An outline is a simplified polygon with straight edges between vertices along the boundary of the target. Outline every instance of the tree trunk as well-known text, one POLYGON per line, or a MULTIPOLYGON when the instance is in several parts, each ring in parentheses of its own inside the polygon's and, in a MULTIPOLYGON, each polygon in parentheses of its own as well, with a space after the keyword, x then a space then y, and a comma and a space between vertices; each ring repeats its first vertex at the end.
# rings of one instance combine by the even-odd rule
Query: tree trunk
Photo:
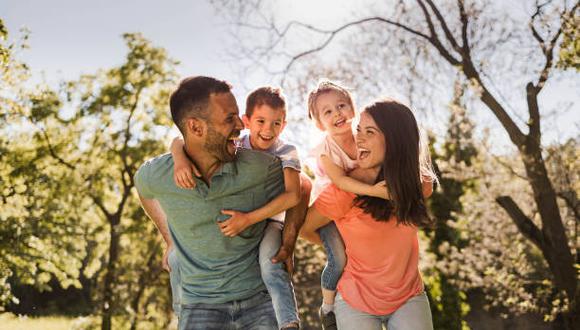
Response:
POLYGON ((525 169, 533 191, 534 198, 542 223, 541 233, 542 241, 542 252, 554 277, 555 286, 559 289, 565 291, 570 301, 570 316, 565 318, 568 320, 567 329, 577 329, 578 303, 580 299, 577 284, 576 271, 574 267, 574 259, 568 244, 568 240, 557 202, 557 197, 547 172, 539 144, 535 141, 529 139, 520 149, 522 153, 525 169))
POLYGON ((119 253, 119 234, 117 231, 117 226, 119 225, 120 221, 119 217, 109 217, 110 231, 109 257, 104 282, 102 307, 101 311, 102 315, 102 319, 101 330, 111 330, 112 326, 112 320, 113 288, 113 283, 115 276, 116 265, 119 253))

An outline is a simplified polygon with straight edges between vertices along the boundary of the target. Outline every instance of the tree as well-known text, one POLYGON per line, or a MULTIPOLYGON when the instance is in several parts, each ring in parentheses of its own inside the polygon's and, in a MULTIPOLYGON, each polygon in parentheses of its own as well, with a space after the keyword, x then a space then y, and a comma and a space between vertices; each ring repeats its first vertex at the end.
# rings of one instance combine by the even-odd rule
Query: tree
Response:
POLYGON ((561 44, 565 22, 576 21, 580 4, 576 2, 560 1, 536 2, 528 6, 530 13, 526 22, 504 14, 506 9, 496 2, 459 0, 436 3, 430 0, 392 2, 390 6, 376 4, 369 6, 369 15, 360 9, 352 19, 334 29, 296 21, 278 24, 272 8, 260 0, 251 4, 216 0, 215 5, 229 7, 233 22, 243 43, 239 56, 249 56, 253 64, 285 79, 301 61, 311 59, 341 37, 344 51, 340 56, 347 57, 360 70, 363 79, 369 79, 385 68, 390 68, 388 78, 402 85, 406 83, 411 91, 419 94, 428 102, 424 89, 429 88, 436 95, 439 83, 446 87, 445 79, 458 71, 470 84, 472 96, 494 116, 521 157, 528 186, 532 192, 534 209, 539 215, 537 221, 508 195, 496 195, 496 201, 509 216, 522 235, 539 249, 550 270, 554 286, 565 294, 570 304, 566 319, 566 328, 578 327, 580 311, 580 292, 575 261, 563 221, 556 191, 547 171, 542 142, 542 118, 538 98, 549 80, 555 73, 555 52, 561 44), (524 104, 526 118, 522 120, 511 110, 517 108, 518 101, 524 104), (518 82, 511 86, 504 81, 517 74, 517 80, 526 80, 524 84, 518 82), (251 39, 243 38, 250 33, 254 33, 251 39), (517 100, 522 91, 525 98, 517 100), (514 59, 527 58, 525 62, 514 59))
POLYGON ((456 224, 463 211, 463 205, 461 199, 467 189, 472 189, 473 182, 464 178, 458 178, 457 174, 462 168, 471 166, 473 158, 478 154, 472 136, 473 124, 467 115, 462 99, 464 95, 465 83, 459 79, 456 83, 453 99, 449 107, 450 113, 447 135, 446 136, 441 153, 435 151, 434 142, 430 143, 432 158, 440 183, 428 200, 429 207, 436 221, 436 227, 428 233, 429 237, 429 251, 435 255, 435 263, 429 271, 432 275, 428 277, 430 296, 435 299, 431 305, 435 329, 463 329, 465 325, 463 318, 466 313, 466 295, 458 286, 453 283, 454 275, 440 270, 435 266, 448 258, 442 251, 443 246, 447 247, 452 246, 460 250, 467 243, 462 239, 456 224), (438 165, 443 165, 446 170, 442 171, 438 165))
MULTIPOLYGON (((148 158, 164 151, 164 143, 171 125, 166 109, 169 94, 175 83, 175 61, 169 58, 164 49, 153 46, 139 34, 124 34, 128 50, 125 61, 117 67, 82 76, 79 80, 63 83, 57 92, 44 85, 15 102, 9 113, 11 119, 7 127, 12 132, 21 132, 18 140, 26 139, 26 148, 9 143, 7 149, 15 167, 13 171, 22 171, 28 181, 20 184, 25 187, 17 191, 17 182, 9 182, 8 186, 16 195, 36 204, 54 200, 54 207, 37 207, 52 224, 67 221, 66 231, 73 228, 73 232, 48 233, 47 237, 66 242, 72 239, 84 253, 76 253, 78 262, 69 264, 93 283, 99 291, 95 298, 100 302, 101 329, 111 329, 113 315, 130 314, 131 327, 135 328, 140 314, 149 313, 151 303, 160 311, 169 309, 157 308, 155 299, 167 302, 167 285, 157 280, 161 273, 160 244, 154 227, 141 210, 134 189, 133 176, 139 166, 148 158), (38 175, 54 185, 48 188, 35 183, 38 175)), ((38 228, 31 227, 31 232, 38 233, 38 228)))

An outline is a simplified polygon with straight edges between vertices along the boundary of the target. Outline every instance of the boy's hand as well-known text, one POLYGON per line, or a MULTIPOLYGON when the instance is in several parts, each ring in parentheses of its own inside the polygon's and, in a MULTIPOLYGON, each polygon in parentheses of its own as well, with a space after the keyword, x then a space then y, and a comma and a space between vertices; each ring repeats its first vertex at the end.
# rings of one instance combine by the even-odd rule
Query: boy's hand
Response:
POLYGON ((218 223, 221 231, 224 235, 229 237, 233 237, 237 235, 248 227, 252 224, 246 213, 241 212, 232 210, 221 210, 222 214, 230 215, 231 216, 228 220, 218 223))
POLYGON ((174 180, 177 186, 187 189, 191 189, 195 188, 196 184, 195 180, 194 180, 192 175, 199 177, 200 173, 194 164, 188 160, 184 160, 180 161, 175 161, 174 166, 174 180))

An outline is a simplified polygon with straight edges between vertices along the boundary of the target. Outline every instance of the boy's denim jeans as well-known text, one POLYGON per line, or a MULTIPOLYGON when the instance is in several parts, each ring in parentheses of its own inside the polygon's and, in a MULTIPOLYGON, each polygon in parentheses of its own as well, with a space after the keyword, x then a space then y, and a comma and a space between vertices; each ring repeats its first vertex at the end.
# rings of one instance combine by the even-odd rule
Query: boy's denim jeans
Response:
POLYGON ((270 296, 266 291, 257 294, 247 299, 220 304, 205 304, 201 303, 188 305, 184 303, 181 307, 178 329, 183 330, 244 330, 248 329, 255 330, 276 330, 277 326, 270 296))
POLYGON ((344 243, 335 223, 331 222, 318 230, 327 255, 327 262, 321 274, 321 287, 328 290, 336 290, 338 282, 344 269, 347 260, 344 243))
POLYGON ((179 318, 181 306, 181 279, 179 265, 175 248, 169 253, 168 260, 169 266, 171 270, 169 276, 170 274, 170 283, 172 294, 172 304, 175 315, 179 318))
POLYGON ((381 330, 383 324, 387 325, 389 330, 404 330, 408 329, 419 330, 433 330, 432 318, 428 300, 425 292, 410 298, 400 307, 391 314, 383 315, 373 315, 355 309, 346 302, 339 293, 336 298, 335 307, 335 312, 338 329, 378 330, 381 330))
POLYGON ((264 236, 260 244, 259 257, 262 278, 270 294, 277 321, 280 328, 299 321, 297 306, 293 287, 291 279, 282 262, 275 264, 271 263, 271 258, 275 256, 281 245, 283 224, 279 222, 269 220, 264 232, 264 236))

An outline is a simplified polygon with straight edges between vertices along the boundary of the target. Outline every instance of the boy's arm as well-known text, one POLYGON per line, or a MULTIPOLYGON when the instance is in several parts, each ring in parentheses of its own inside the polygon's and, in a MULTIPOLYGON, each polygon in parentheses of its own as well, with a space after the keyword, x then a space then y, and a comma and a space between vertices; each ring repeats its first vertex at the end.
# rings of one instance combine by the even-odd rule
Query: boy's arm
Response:
POLYGON ((189 159, 186 154, 184 150, 184 140, 180 137, 176 137, 172 142, 170 147, 170 151, 172 155, 174 162, 174 180, 177 186, 190 189, 195 188, 196 183, 193 178, 192 174, 200 178, 200 174, 196 166, 189 159))
POLYGON ((325 155, 321 155, 320 158, 321 164, 323 169, 330 179, 339 189, 356 194, 376 197, 385 199, 389 199, 390 197, 383 181, 374 185, 370 185, 357 180, 346 175, 345 171, 333 162, 331 158, 325 155))
POLYGON ((147 216, 152 220, 159 231, 162 237, 166 244, 166 249, 165 249, 162 261, 163 268, 170 271, 170 268, 168 262, 168 256, 170 252, 173 248, 173 243, 171 239, 167 222, 166 216, 158 201, 155 199, 149 199, 145 198, 139 194, 139 198, 142 206, 147 216))
POLYGON ((222 210, 222 213, 232 216, 228 220, 224 221, 219 224, 221 230, 224 235, 231 237, 235 236, 249 226, 264 220, 293 207, 299 203, 301 196, 300 178, 299 171, 292 168, 284 168, 283 173, 284 173, 285 191, 263 206, 253 211, 247 213, 231 210, 222 210))

